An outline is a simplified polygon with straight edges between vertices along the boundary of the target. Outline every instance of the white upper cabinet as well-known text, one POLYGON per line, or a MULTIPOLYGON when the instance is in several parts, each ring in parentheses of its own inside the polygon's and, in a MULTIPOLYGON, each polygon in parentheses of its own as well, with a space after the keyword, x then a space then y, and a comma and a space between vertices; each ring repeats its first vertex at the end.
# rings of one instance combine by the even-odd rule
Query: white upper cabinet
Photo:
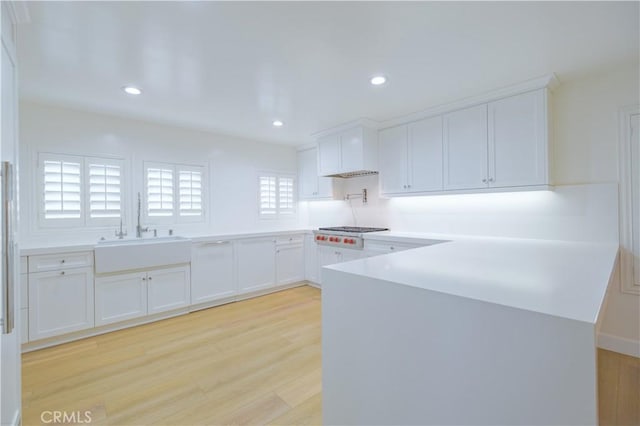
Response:
POLYGON ((318 175, 323 176, 346 176, 366 172, 378 172, 377 133, 373 130, 363 126, 355 126, 318 138, 318 175))
POLYGON ((438 191, 442 190, 442 120, 441 115, 408 124, 381 130, 379 134, 379 150, 380 182, 381 194, 388 195, 438 191))
POLYGON ((407 192, 408 172, 407 124, 400 126, 384 129, 379 132, 379 174, 380 190, 382 194, 395 194, 407 192))
POLYGON ((331 135, 325 136, 317 140, 318 148, 318 174, 321 176, 333 175, 339 173, 341 169, 341 159, 340 136, 339 134, 335 134, 331 135))
POLYGON ((444 129, 444 190, 450 190, 486 188, 488 184, 487 169, 487 104, 483 104, 443 115, 444 129))
POLYGON ((489 140, 488 171, 488 181, 490 187, 510 187, 540 185, 545 185, 549 183, 548 172, 548 141, 546 99, 546 94, 543 89, 530 92, 489 103, 488 108, 488 130, 489 140))
POLYGON ((298 159, 298 174, 299 196, 299 200, 328 199, 332 199, 338 196, 338 190, 339 185, 333 178, 319 177, 318 172, 318 156, 316 148, 306 149, 307 150, 298 151, 297 155, 298 159))
POLYGON ((438 191, 443 189, 443 129, 441 116, 437 116, 408 124, 408 185, 410 192, 417 192, 438 191))

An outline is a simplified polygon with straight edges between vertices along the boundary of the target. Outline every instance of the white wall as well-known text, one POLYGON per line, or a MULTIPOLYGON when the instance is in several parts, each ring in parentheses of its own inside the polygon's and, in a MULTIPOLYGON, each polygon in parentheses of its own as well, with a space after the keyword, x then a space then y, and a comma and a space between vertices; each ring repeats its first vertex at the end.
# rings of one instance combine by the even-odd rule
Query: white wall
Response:
POLYGON ((38 152, 52 152, 69 154, 118 156, 125 159, 125 168, 132 185, 128 185, 126 223, 130 235, 135 235, 135 199, 137 191, 142 191, 143 174, 141 165, 144 160, 204 165, 208 169, 210 189, 208 221, 200 224, 162 226, 151 223, 143 223, 164 232, 170 227, 183 234, 225 233, 293 228, 299 226, 297 219, 285 221, 259 219, 258 213, 257 172, 265 170, 296 172, 295 150, 291 147, 262 143, 188 129, 29 102, 22 102, 20 106, 21 168, 20 185, 21 195, 21 244, 26 245, 56 242, 95 241, 102 235, 113 236, 115 226, 100 230, 43 230, 38 227, 36 214, 35 169, 38 152))
MULTIPOLYGON (((369 205, 363 206, 358 199, 353 201, 355 217, 359 226, 385 226, 398 231, 410 231, 586 241, 619 241, 618 216, 618 152, 619 108, 639 103, 639 68, 637 62, 616 67, 597 75, 583 76, 578 80, 565 82, 553 93, 554 143, 554 178, 557 186, 554 191, 490 194, 458 195, 381 199, 377 196, 378 190, 377 177, 354 178, 346 182, 347 192, 357 192, 366 187, 370 193, 369 205)), ((609 290, 607 307, 601 329, 602 333, 613 336, 614 341, 640 349, 640 296, 622 293, 618 274, 609 290)), ((347 202, 327 202, 307 202, 301 210, 306 212, 309 226, 348 224, 355 223, 347 202)))

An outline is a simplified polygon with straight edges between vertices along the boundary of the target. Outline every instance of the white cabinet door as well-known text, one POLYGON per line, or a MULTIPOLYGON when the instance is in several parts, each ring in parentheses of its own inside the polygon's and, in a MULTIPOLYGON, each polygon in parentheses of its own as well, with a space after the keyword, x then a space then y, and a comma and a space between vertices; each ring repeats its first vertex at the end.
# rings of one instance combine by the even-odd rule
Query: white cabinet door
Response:
POLYGON ((147 274, 144 272, 121 274, 103 277, 96 277, 95 282, 95 324, 98 326, 127 320, 143 316, 147 314, 147 274))
POLYGON ((279 245, 276 249, 276 265, 277 285, 283 285, 303 281, 305 273, 304 248, 302 241, 299 243, 295 243, 283 245, 279 245))
POLYGON ((341 164, 341 171, 356 171, 364 169, 363 160, 363 127, 356 127, 351 129, 346 130, 340 134, 341 164))
POLYGON ((489 133, 489 183, 491 187, 510 187, 548 184, 547 173, 547 143, 545 95, 544 90, 537 90, 490 103, 488 107, 489 133))
POLYGON ((340 172, 341 168, 341 159, 340 136, 336 134, 323 137, 318 140, 318 160, 319 176, 325 176, 335 174, 340 172))
POLYGON ((330 199, 334 198, 335 184, 334 178, 319 177, 318 168, 318 150, 314 148, 298 152, 298 174, 299 200, 326 199, 330 199))
POLYGON ((275 240, 272 238, 255 238, 257 239, 238 240, 236 253, 238 282, 239 292, 244 293, 268 288, 274 286, 276 281, 275 252, 275 240))
POLYGON ((190 267, 186 265, 177 267, 150 271, 147 274, 148 310, 148 315, 180 308, 190 305, 190 267))
MULTIPOLYGON (((408 186, 409 192, 439 191, 443 189, 443 156, 442 117, 438 116, 411 123, 408 127, 408 150, 407 154, 408 162, 408 186)), ((381 156, 380 161, 383 160, 381 156)))
POLYGON ((298 168, 298 176, 299 200, 312 199, 318 196, 319 189, 318 186, 319 182, 317 170, 317 151, 315 148, 297 152, 298 168))
POLYGON ((193 246, 192 250, 191 273, 191 303, 196 304, 218 299, 226 298, 236 294, 236 285, 233 274, 233 247, 230 241, 217 241, 213 242, 208 242, 193 246))
POLYGON ((361 259, 363 257, 363 253, 361 250, 341 249, 339 250, 338 251, 338 258, 340 263, 345 262, 361 259))
POLYGON ((483 188, 487 187, 487 104, 472 107, 447 114, 443 117, 444 129, 444 189, 449 190, 483 188))
POLYGON ((322 245, 318 245, 318 259, 319 267, 318 284, 322 284, 322 267, 334 264, 339 263, 339 256, 338 252, 335 248, 327 246, 322 245))
POLYGON ((94 281, 92 268, 79 268, 66 270, 35 273, 29 275, 29 336, 31 341, 94 327, 94 281))
POLYGON ((407 163, 408 158, 407 145, 408 125, 402 125, 396 127, 384 129, 378 133, 379 153, 379 172, 380 190, 382 194, 392 194, 403 193, 407 191, 408 178, 407 163))
POLYGON ((311 282, 315 283, 319 283, 318 250, 318 246, 314 239, 314 235, 305 235, 304 247, 305 251, 305 279, 311 282))

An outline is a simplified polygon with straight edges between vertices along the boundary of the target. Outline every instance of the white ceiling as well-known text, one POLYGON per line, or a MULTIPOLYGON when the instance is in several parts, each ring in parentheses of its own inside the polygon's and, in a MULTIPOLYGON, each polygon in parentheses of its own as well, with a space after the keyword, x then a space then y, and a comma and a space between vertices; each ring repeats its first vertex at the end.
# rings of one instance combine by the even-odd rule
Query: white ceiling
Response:
POLYGON ((216 131, 249 138, 297 145, 311 141, 310 134, 361 117, 381 121, 554 72, 561 81, 639 60, 639 2, 535 2, 529 3, 349 2, 29 2, 31 22, 20 27, 19 38, 20 88, 22 98, 49 102, 216 131), (124 94, 119 88, 130 82, 143 88, 144 94, 136 98, 124 94), (375 73, 384 73, 390 80, 384 87, 372 87, 367 80, 375 73), (276 118, 286 123, 279 129, 270 124, 276 118))

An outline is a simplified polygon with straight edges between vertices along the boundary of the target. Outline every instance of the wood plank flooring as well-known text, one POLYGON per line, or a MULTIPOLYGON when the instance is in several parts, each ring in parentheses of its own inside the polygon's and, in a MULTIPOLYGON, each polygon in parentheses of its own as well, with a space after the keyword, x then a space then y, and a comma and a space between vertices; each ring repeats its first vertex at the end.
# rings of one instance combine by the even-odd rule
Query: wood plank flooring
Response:
POLYGON ((23 425, 41 424, 40 412, 58 410, 70 412, 91 410, 93 424, 130 425, 261 424, 321 424, 321 361, 320 292, 315 288, 304 286, 274 294, 197 312, 191 314, 29 353, 23 355, 23 425))
MULTIPOLYGON (((321 424, 321 324, 319 290, 306 286, 252 299, 30 353, 23 355, 23 425, 42 424, 40 416, 43 411, 91 412, 92 424, 127 425, 277 424, 282 425, 321 424)), ((611 425, 640 425, 640 360, 599 349, 600 424, 611 425)))

